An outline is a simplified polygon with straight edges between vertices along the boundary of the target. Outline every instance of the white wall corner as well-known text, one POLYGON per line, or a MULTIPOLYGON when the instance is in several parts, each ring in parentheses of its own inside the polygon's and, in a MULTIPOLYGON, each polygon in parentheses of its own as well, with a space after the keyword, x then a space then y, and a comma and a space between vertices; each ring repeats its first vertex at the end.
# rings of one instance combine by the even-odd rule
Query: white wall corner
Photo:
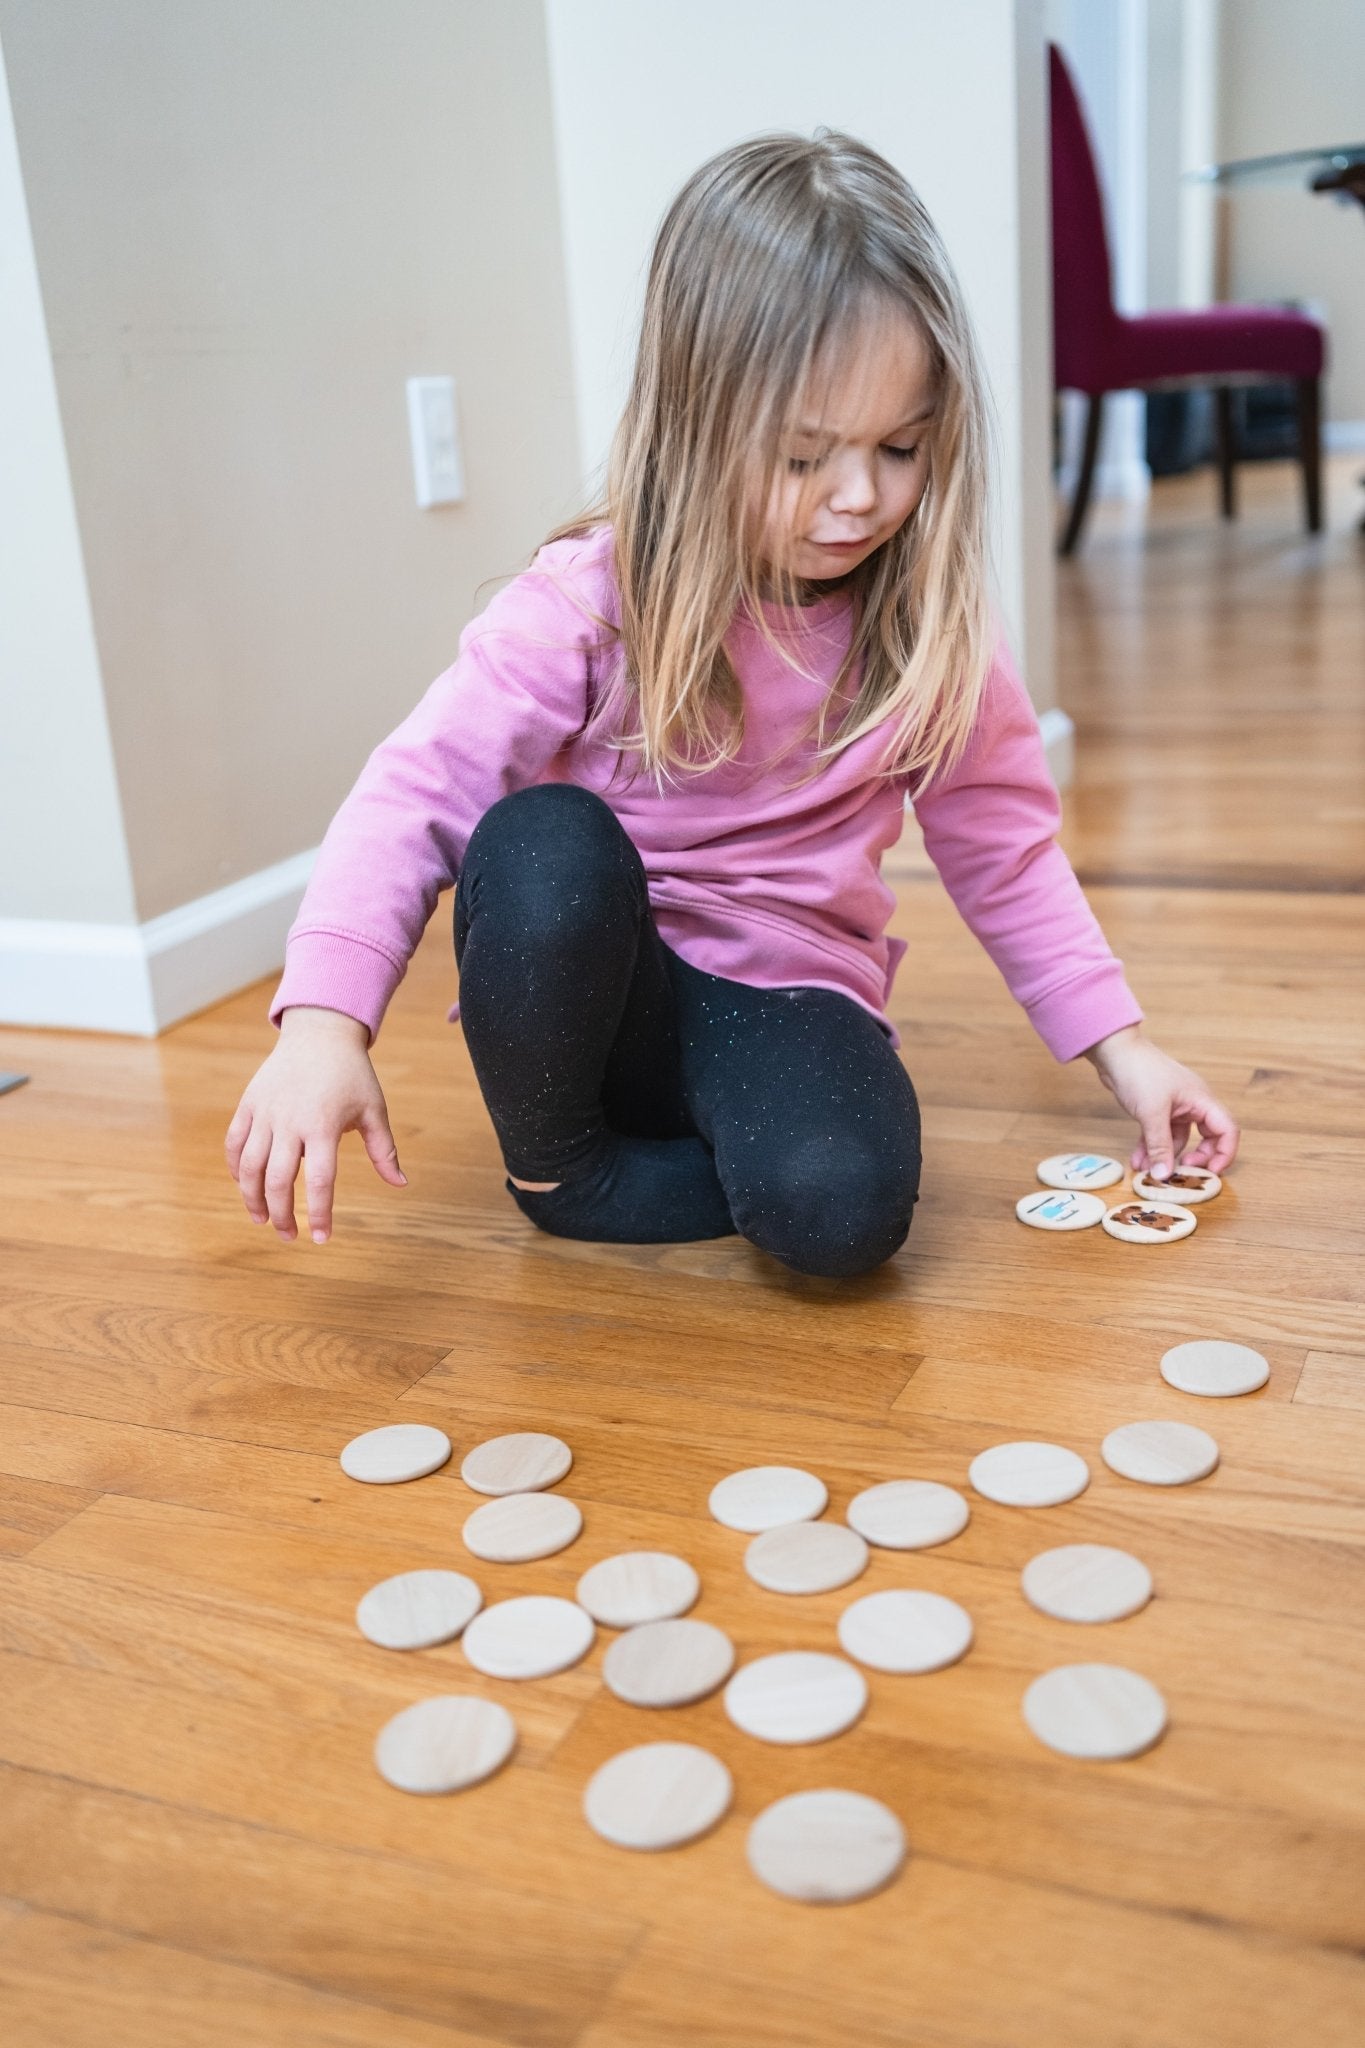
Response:
POLYGON ((1059 707, 1051 707, 1039 715, 1039 725, 1048 766, 1053 782, 1059 792, 1064 791, 1073 780, 1075 763, 1075 731, 1073 722, 1067 713, 1059 707))
POLYGON ((316 857, 315 848, 136 926, 18 918, 0 919, 0 1023, 150 1036, 279 969, 286 939, 316 857))

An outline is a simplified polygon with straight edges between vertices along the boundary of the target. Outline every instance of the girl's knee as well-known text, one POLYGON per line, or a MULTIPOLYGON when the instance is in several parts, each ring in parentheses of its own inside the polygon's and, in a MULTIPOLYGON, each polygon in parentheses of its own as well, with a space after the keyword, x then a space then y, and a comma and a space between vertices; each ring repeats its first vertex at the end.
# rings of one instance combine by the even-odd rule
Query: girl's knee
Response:
POLYGON ((532 786, 502 798, 483 814, 470 836, 456 892, 455 917, 457 956, 471 922, 491 900, 522 936, 552 946, 558 941, 574 945, 583 928, 636 906, 647 887, 639 857, 617 818, 600 796, 576 785, 555 783, 532 786))
POLYGON ((751 1242, 803 1275, 835 1278, 853 1277, 881 1266, 906 1242, 918 1189, 918 1158, 899 1160, 870 1156, 846 1145, 835 1157, 833 1143, 822 1140, 818 1145, 802 1147, 738 1192, 727 1188, 736 1228, 751 1242))

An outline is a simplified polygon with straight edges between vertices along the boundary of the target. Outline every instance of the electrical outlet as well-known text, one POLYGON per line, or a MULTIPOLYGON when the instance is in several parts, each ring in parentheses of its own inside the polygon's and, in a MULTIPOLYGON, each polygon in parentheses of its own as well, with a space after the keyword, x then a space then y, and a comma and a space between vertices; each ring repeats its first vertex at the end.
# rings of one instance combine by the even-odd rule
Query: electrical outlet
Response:
POLYGON ((416 503, 422 509, 463 501, 465 492, 457 423, 454 379, 446 376, 420 376, 407 379, 406 387, 416 503))

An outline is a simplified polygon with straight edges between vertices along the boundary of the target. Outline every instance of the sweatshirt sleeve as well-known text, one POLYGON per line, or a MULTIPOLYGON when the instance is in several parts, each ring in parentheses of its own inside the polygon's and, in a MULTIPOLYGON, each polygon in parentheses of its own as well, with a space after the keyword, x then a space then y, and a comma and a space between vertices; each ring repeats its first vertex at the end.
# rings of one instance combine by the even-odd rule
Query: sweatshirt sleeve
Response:
POLYGON ((1119 1028, 1141 1021, 1142 1013, 1056 838, 1061 814, 1031 703, 1003 643, 996 650, 973 735, 959 764, 912 799, 928 852, 964 920, 989 953, 1038 1034, 1058 1060, 1070 1060, 1119 1028))
POLYGON ((585 722, 593 660, 603 632, 585 607, 601 612, 607 599, 597 538, 552 542, 463 629, 454 664, 436 679, 408 718, 375 749, 327 830, 300 909, 287 938, 285 970, 269 1011, 273 1023, 292 1005, 333 1008, 362 1021, 373 1038, 443 889, 456 882, 472 828, 500 797, 543 780, 552 759, 585 722))

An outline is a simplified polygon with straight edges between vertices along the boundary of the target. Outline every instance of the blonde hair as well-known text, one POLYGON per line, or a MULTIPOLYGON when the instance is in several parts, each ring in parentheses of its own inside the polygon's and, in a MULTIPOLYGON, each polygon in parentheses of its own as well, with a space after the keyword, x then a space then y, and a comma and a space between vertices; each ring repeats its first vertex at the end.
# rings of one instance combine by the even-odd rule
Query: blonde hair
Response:
MULTIPOLYGON (((590 511, 556 528, 549 540, 585 535, 606 522, 612 527, 620 621, 606 622, 622 657, 595 717, 618 722, 610 742, 658 779, 733 759, 743 742, 743 695, 722 641, 741 608, 776 651, 750 543, 753 503, 766 504, 779 474, 789 407, 831 348, 850 341, 867 317, 890 309, 909 316, 927 347, 936 397, 927 443, 928 481, 916 512, 847 579, 853 597, 851 645, 818 718, 818 762, 885 727, 884 773, 927 779, 960 758, 976 718, 992 650, 986 538, 987 422, 984 384, 968 317, 949 261, 926 209, 898 171, 871 148, 844 134, 820 128, 812 138, 780 132, 724 150, 691 176, 666 213, 652 254, 633 383, 611 450, 603 494, 590 511), (833 736, 826 737, 826 710, 844 703, 833 736), (856 694, 847 703, 844 687, 860 668, 856 694)), ((781 564, 771 574, 778 603, 796 602, 796 582, 781 564)))

